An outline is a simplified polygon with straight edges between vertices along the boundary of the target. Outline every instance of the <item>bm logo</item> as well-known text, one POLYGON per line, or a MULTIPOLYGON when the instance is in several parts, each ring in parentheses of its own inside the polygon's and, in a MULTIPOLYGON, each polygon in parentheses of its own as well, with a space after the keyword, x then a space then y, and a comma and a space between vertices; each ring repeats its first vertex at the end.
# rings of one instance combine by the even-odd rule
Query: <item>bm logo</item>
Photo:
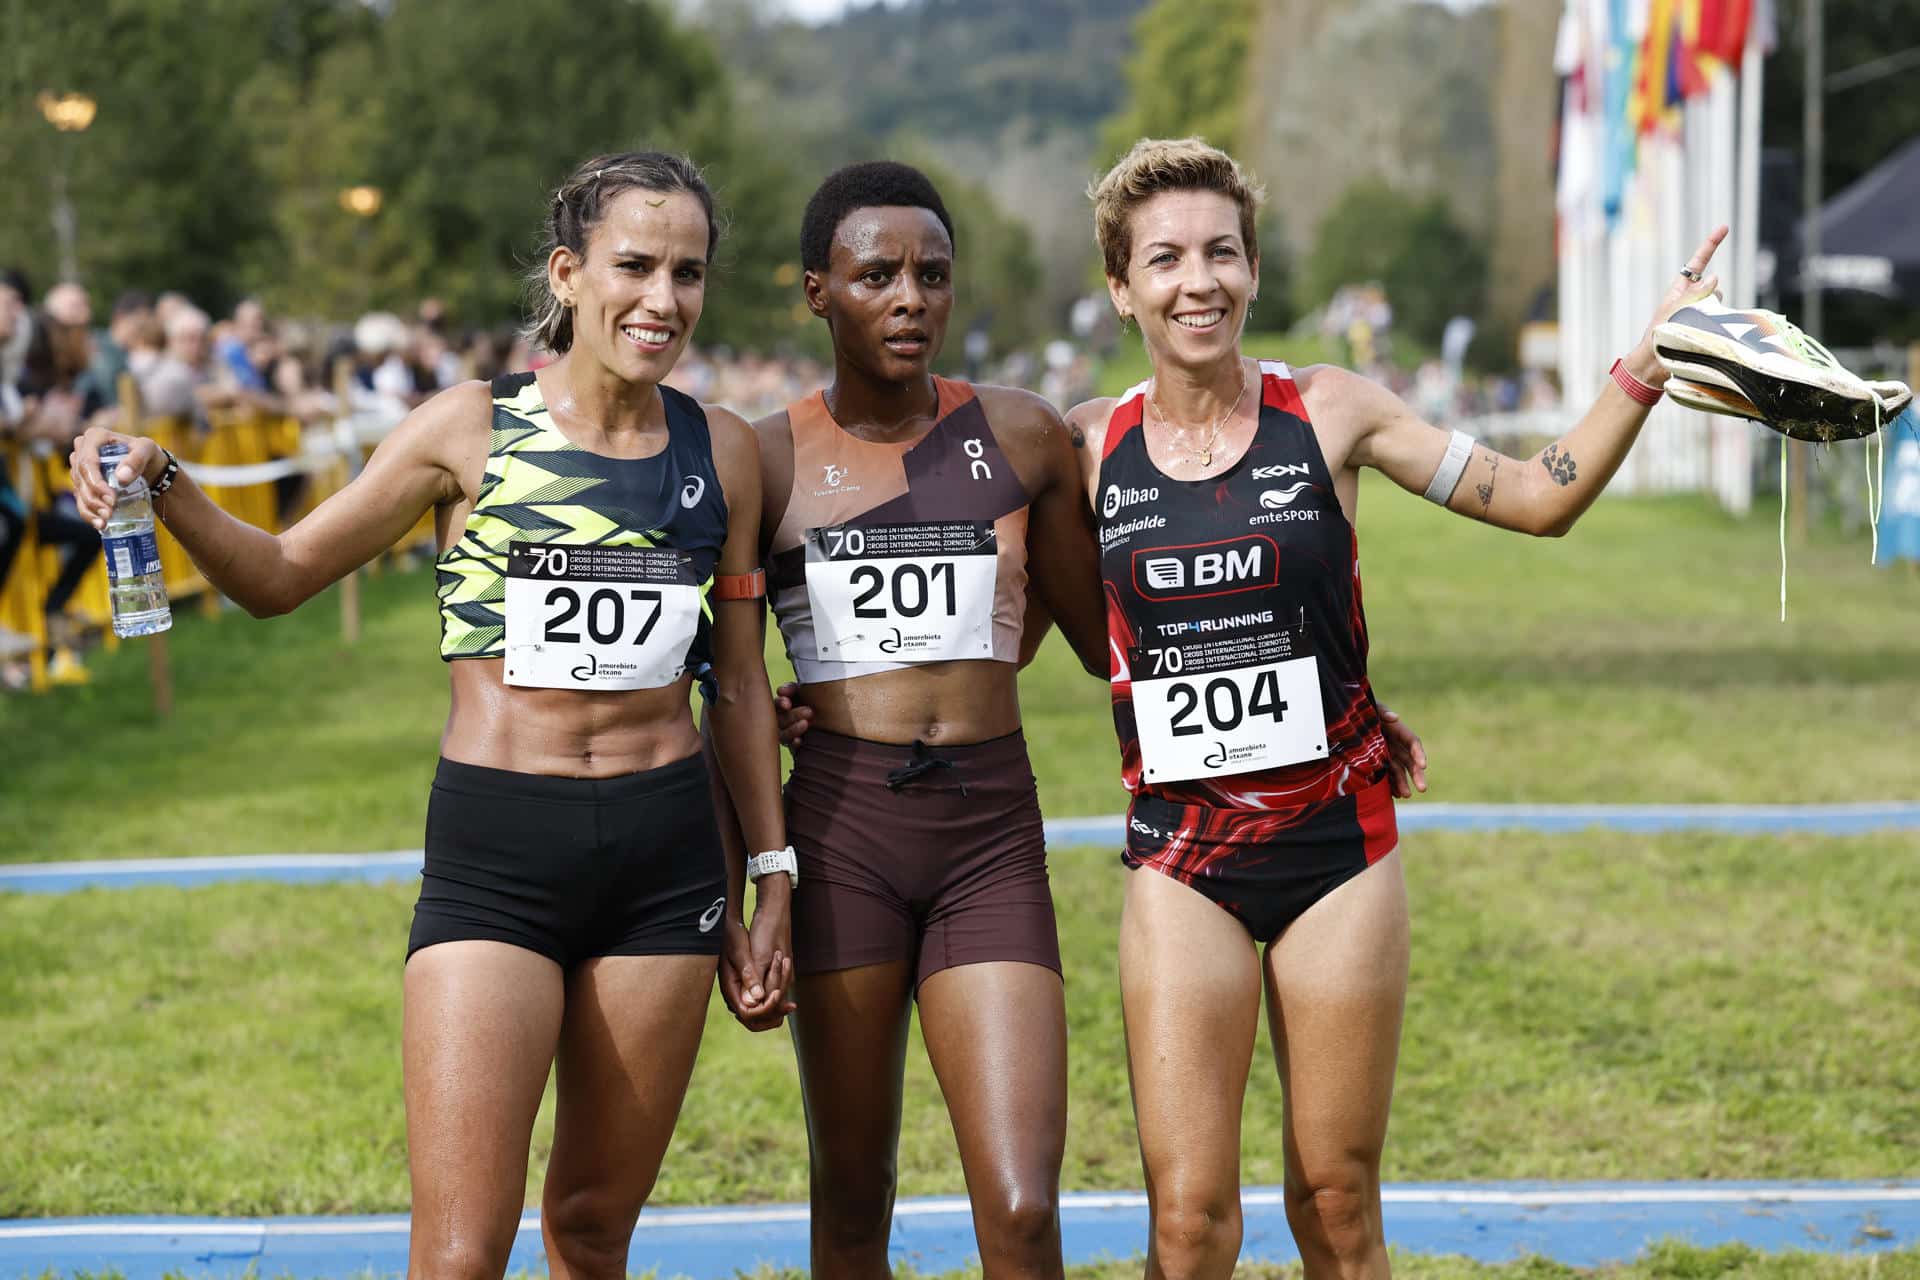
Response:
POLYGON ((1132 562, 1135 587, 1146 600, 1163 600, 1223 595, 1274 586, 1278 577, 1277 545, 1265 535, 1248 535, 1216 542, 1138 550, 1133 553, 1132 562))

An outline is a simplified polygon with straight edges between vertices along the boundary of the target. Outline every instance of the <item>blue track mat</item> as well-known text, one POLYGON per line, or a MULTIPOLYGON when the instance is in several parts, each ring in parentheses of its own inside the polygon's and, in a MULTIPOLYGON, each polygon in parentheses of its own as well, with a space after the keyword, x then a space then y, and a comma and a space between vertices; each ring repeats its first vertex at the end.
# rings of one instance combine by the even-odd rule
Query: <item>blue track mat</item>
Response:
MULTIPOLYGON (((1557 833, 1603 830, 1646 834, 1689 831, 1758 835, 1857 835, 1883 831, 1920 831, 1920 803, 1748 806, 1695 805, 1478 805, 1402 802, 1396 813, 1402 833, 1512 830, 1557 833)), ((66 892, 84 888, 121 888, 155 885, 189 887, 234 880, 382 882, 412 878, 420 872, 422 855, 418 849, 383 853, 267 855, 254 857, 203 857, 0 865, 0 891, 66 892)), ((1117 846, 1123 840, 1124 816, 1057 819, 1046 821, 1047 842, 1055 848, 1091 845, 1117 846)))
MULTIPOLYGON (((1393 1244, 1412 1252, 1461 1254, 1491 1262, 1537 1253, 1579 1267, 1632 1258, 1658 1239, 1675 1238, 1706 1246, 1739 1241, 1764 1250, 1881 1251, 1920 1244, 1920 1182, 1885 1183, 1481 1184, 1396 1186, 1384 1191, 1386 1231, 1393 1244)), ((186 1277, 292 1276, 295 1280, 400 1275, 405 1267, 408 1228, 404 1218, 228 1220, 167 1218, 0 1222, 0 1277, 114 1268, 130 1280, 158 1280, 168 1272, 186 1277)), ((803 1268, 807 1262, 807 1213, 804 1205, 707 1209, 662 1209, 644 1214, 631 1251, 630 1270, 717 1280, 760 1264, 803 1268)), ((1133 1257, 1146 1247, 1145 1199, 1136 1193, 1080 1193, 1062 1198, 1063 1238, 1069 1263, 1133 1257)), ((894 1262, 933 1272, 964 1266, 975 1254, 971 1220, 964 1198, 905 1200, 898 1205, 891 1249, 894 1262)), ((1295 1259, 1277 1187, 1245 1191, 1245 1260, 1278 1262, 1295 1259)), ((523 1220, 510 1268, 545 1269, 536 1215, 523 1220)))

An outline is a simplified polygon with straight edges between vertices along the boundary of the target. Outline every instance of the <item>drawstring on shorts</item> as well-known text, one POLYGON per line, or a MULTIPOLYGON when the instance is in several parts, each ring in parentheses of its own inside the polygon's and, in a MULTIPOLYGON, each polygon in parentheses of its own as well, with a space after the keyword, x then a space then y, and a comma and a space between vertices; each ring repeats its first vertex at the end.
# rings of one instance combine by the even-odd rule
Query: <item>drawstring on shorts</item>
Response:
MULTIPOLYGON (((888 772, 885 780, 890 791, 898 792, 909 783, 913 782, 936 770, 955 768, 954 761, 933 755, 923 740, 915 739, 912 744, 910 758, 907 763, 888 772)), ((959 785, 960 794, 963 798, 967 796, 967 789, 963 780, 959 785)))

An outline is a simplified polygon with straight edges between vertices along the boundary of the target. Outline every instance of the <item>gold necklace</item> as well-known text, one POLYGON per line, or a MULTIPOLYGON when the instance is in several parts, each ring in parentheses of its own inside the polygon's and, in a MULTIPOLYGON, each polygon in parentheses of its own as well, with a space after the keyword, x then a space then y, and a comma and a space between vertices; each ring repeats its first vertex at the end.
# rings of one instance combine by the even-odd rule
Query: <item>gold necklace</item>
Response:
POLYGON ((1186 453, 1190 460, 1197 462, 1203 467, 1210 466, 1214 447, 1225 425, 1231 418, 1244 398, 1248 383, 1242 366, 1242 381, 1240 391, 1235 400, 1226 412, 1214 425, 1203 450, 1195 451, 1173 434, 1174 428, 1158 405, 1156 395, 1157 387, 1148 391, 1148 403, 1160 425, 1167 431, 1169 441, 1186 453))

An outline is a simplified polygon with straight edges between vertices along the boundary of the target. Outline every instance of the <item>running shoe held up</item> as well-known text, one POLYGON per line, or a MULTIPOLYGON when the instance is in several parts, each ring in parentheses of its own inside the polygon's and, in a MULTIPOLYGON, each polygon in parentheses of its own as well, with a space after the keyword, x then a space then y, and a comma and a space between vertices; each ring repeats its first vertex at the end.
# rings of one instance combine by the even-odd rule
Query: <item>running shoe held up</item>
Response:
POLYGON ((1912 392, 1903 382, 1866 382, 1842 366, 1826 348, 1776 312, 1732 309, 1711 297, 1686 305, 1654 330, 1655 351, 1676 381, 1668 388, 1678 402, 1711 412, 1751 417, 1792 438, 1824 443, 1862 438, 1897 417, 1912 400, 1912 392))

